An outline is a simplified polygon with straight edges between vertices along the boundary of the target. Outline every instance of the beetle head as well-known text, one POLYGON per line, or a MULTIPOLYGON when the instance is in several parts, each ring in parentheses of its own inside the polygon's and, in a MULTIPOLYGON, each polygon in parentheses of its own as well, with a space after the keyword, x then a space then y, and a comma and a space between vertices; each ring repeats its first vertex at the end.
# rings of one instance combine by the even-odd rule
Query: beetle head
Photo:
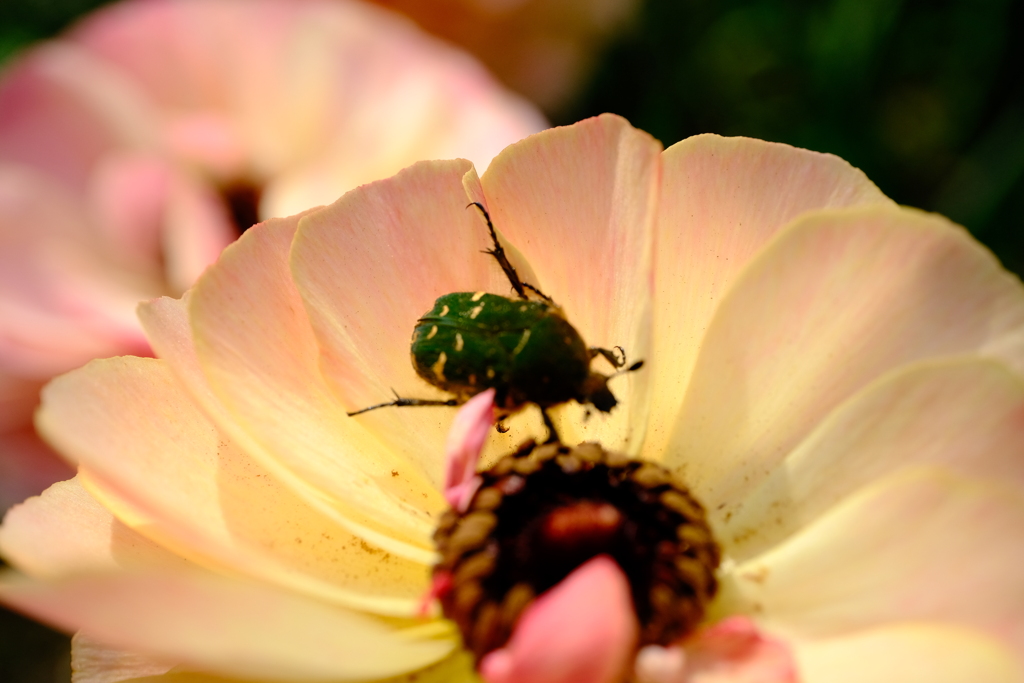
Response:
POLYGON ((619 403, 608 387, 608 381, 613 378, 622 374, 634 372, 643 367, 644 362, 641 360, 609 376, 594 372, 591 372, 584 384, 584 403, 589 403, 602 412, 609 412, 619 403))
POLYGON ((617 404, 617 400, 608 387, 608 377, 599 373, 592 372, 588 377, 584 384, 584 402, 592 404, 597 409, 602 412, 610 412, 617 404))

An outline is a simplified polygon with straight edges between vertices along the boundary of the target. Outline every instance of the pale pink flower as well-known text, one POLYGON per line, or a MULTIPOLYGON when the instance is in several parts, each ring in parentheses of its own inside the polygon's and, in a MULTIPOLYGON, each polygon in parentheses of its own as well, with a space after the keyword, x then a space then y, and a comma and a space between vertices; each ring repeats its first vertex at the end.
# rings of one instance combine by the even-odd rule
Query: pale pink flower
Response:
POLYGON ((13 490, 0 490, 0 509, 42 488, 19 477, 17 463, 44 463, 24 455, 36 446, 28 423, 42 381, 97 357, 149 351, 133 310, 139 299, 181 294, 239 232, 256 221, 331 202, 353 186, 389 176, 416 160, 464 156, 483 166, 506 145, 545 126, 536 110, 501 88, 471 58, 416 30, 406 18, 350 0, 138 0, 112 5, 88 17, 59 40, 38 46, 17 58, 0 77, 0 476, 13 490))
MULTIPOLYGON (((78 465, 78 476, 11 510, 0 532, 2 553, 19 570, 0 581, 4 601, 67 630, 78 630, 73 655, 82 680, 110 682, 175 669, 242 681, 475 680, 451 622, 416 616, 435 556, 431 535, 446 504, 442 487, 464 478, 443 459, 451 408, 384 409, 350 418, 348 411, 401 395, 439 397, 415 375, 409 360, 409 332, 438 295, 459 291, 509 292, 508 282, 489 256, 486 228, 469 201, 484 202, 523 275, 557 300, 588 344, 623 348, 645 368, 612 380, 620 404, 608 417, 569 403, 554 412, 564 442, 589 440, 671 468, 704 504, 724 558, 717 577, 722 588, 684 651, 645 652, 642 673, 672 682, 682 661, 688 681, 742 681, 767 670, 808 683, 1020 682, 1024 655, 1024 457, 1024 288, 962 229, 935 215, 896 206, 859 172, 837 158, 755 140, 699 136, 667 148, 613 115, 530 136, 501 153, 480 179, 468 161, 420 162, 393 177, 354 189, 329 207, 265 222, 232 244, 182 299, 160 298, 140 308, 157 360, 129 357, 95 361, 48 386, 37 424, 50 441, 78 465)), ((507 420, 508 434, 491 433, 482 455, 485 468, 528 436, 545 434, 539 416, 531 409, 507 420)), ((526 631, 491 674, 514 673, 518 651, 537 651, 526 631)), ((629 640, 617 619, 597 643, 629 640)), ((576 604, 575 589, 539 604, 576 604)), ((594 585, 615 585, 604 571, 583 576, 594 585)), ((622 613, 608 589, 602 614, 622 613)), ((159 681, 204 680, 181 673, 159 681)))

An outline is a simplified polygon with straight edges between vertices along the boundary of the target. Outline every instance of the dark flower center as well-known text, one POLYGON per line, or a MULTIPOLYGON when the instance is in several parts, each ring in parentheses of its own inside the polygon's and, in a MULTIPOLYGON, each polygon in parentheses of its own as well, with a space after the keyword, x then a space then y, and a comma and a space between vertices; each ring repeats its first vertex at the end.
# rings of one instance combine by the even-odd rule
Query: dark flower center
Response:
POLYGON ((263 188, 260 184, 246 180, 235 180, 220 187, 220 195, 228 209, 234 225, 240 235, 254 225, 259 222, 259 204, 262 196, 263 188))
POLYGON ((460 627, 466 645, 478 658, 506 643, 522 611, 539 595, 554 586, 587 560, 604 553, 614 559, 627 577, 640 627, 640 646, 652 644, 668 645, 696 628, 718 587, 714 573, 721 555, 708 527, 702 506, 660 466, 632 460, 590 442, 573 448, 559 444, 536 445, 529 442, 481 475, 483 482, 465 513, 446 512, 434 536, 441 558, 433 572, 451 575, 451 588, 441 596, 444 613, 460 627))

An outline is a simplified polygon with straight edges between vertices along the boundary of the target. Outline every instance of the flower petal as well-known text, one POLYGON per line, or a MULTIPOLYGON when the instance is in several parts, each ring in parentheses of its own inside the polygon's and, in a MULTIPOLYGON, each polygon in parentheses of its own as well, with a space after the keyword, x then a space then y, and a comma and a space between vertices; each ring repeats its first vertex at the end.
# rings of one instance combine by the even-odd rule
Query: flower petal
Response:
POLYGON ((1024 364, 1024 293, 1017 279, 1004 271, 990 253, 945 219, 914 210, 871 207, 810 213, 782 233, 747 268, 721 304, 707 332, 683 407, 665 456, 668 466, 684 467, 686 480, 709 509, 744 497, 835 406, 879 376, 899 366, 924 359, 974 353, 1001 358, 1016 370, 1024 364))
POLYGON ((628 582, 618 565, 606 556, 598 556, 582 565, 553 588, 543 594, 523 612, 507 645, 486 655, 480 662, 481 676, 489 683, 616 683, 625 672, 635 648, 638 628, 628 582))
POLYGON ((187 293, 182 299, 161 298, 139 305, 139 316, 156 353, 162 359, 166 359, 176 377, 188 391, 192 399, 221 432, 264 467, 275 479, 283 483, 308 505, 330 520, 367 541, 402 558, 424 563, 432 562, 433 553, 395 538, 390 533, 373 530, 353 521, 351 513, 325 497, 311 484, 297 477, 274 458, 238 424, 211 390, 199 362, 193 341, 187 305, 191 293, 187 293))
POLYGON ((104 646, 82 633, 77 633, 72 639, 72 683, 114 683, 143 677, 156 676, 169 672, 174 665, 134 653, 117 650, 104 646))
POLYGON ((38 420, 40 430, 64 452, 78 460, 91 483, 87 488, 131 527, 191 559, 269 580, 328 600, 385 614, 411 615, 428 580, 426 568, 373 547, 308 506, 216 430, 185 393, 162 361, 127 357, 94 362, 49 384, 38 420))
POLYGON ((212 188, 184 175, 179 175, 173 179, 164 229, 162 235, 165 276, 172 292, 181 292, 187 290, 210 264, 214 263, 219 255, 238 235, 232 223, 227 208, 212 188))
MULTIPOLYGON (((490 246, 485 222, 474 208, 468 207, 461 177, 472 167, 465 161, 419 162, 392 178, 355 189, 328 208, 308 214, 302 221, 292 249, 291 267, 321 348, 320 365, 334 392, 350 411, 390 399, 392 388, 402 396, 422 398, 448 397, 417 376, 410 361, 410 339, 417 320, 430 309, 438 296, 459 291, 507 291, 507 283, 491 257, 481 252, 490 246)), ((350 421, 374 433, 382 442, 401 453, 440 490, 444 482, 443 447, 454 412, 444 408, 391 408, 360 415, 350 421)))
POLYGON ((748 617, 737 616, 728 618, 702 629, 685 642, 685 683, 798 683, 799 679, 792 651, 787 642, 762 634, 748 617))
POLYGON ((655 295, 658 302, 652 355, 656 364, 649 369, 655 380, 650 429, 643 450, 651 459, 663 452, 684 397, 704 335, 718 305, 745 266, 783 226, 809 210, 891 202, 859 170, 835 156, 747 138, 723 138, 716 135, 700 135, 683 140, 664 151, 656 234, 655 295))
POLYGON ((155 544, 117 520, 114 516, 87 493, 77 478, 55 484, 38 497, 34 497, 8 511, 0 528, 0 550, 5 558, 31 577, 52 578, 71 573, 133 567, 172 567, 185 565, 184 560, 155 544))
POLYGON ((971 630, 945 624, 925 623, 904 623, 889 625, 832 639, 808 641, 796 641, 795 646, 803 683, 974 683, 978 681, 989 683, 1020 683, 1024 678, 1020 663, 997 642, 971 630))
POLYGON ((30 52, 5 73, 0 88, 0 158, 35 168, 58 180, 72 191, 86 191, 93 166, 110 150, 119 146, 144 146, 154 140, 156 118, 134 88, 114 70, 87 52, 67 43, 49 43, 30 52))
POLYGON ((155 281, 142 277, 135 279, 124 273, 116 273, 101 244, 90 237, 84 209, 61 185, 31 169, 0 163, 0 371, 31 379, 47 378, 81 364, 96 356, 133 351, 142 354, 149 350, 132 313, 136 301, 159 291, 155 281))
MULTIPOLYGON (((361 683, 481 683, 473 668, 472 658, 462 648, 457 648, 454 653, 437 663, 410 673, 402 674, 384 679, 376 679, 361 683)), ((175 671, 164 675, 133 679, 125 683, 257 683, 250 679, 245 681, 235 678, 229 679, 213 675, 180 671, 175 671)))
POLYGON ((814 637, 838 636, 885 623, 910 620, 946 621, 982 629, 1011 645, 1019 656, 1024 656, 1024 622, 1018 598, 1024 590, 1024 575, 1019 571, 1024 555, 1024 495, 1016 488, 965 480, 935 469, 919 468, 888 477, 846 499, 815 522, 770 551, 737 566, 723 586, 722 605, 740 605, 741 612, 758 614, 765 624, 784 633, 814 637))
POLYGON ((173 573, 111 573, 70 577, 46 582, 28 581, 9 574, 0 579, 0 598, 20 610, 65 630, 80 630, 111 647, 141 653, 214 673, 266 681, 285 680, 290 682, 360 680, 412 671, 443 659, 455 645, 451 640, 412 639, 368 617, 261 584, 220 577, 211 573, 178 571, 173 573))
POLYGON ((127 12, 114 7, 95 14, 75 30, 74 39, 142 84, 151 98, 178 116, 175 135, 168 136, 172 153, 214 170, 219 176, 248 174, 271 179, 264 202, 264 217, 287 215, 334 199, 354 186, 394 174, 413 160, 465 157, 484 165, 506 145, 546 125, 538 112, 524 101, 503 89, 471 57, 424 33, 402 17, 363 3, 322 1, 284 2, 241 0, 210 3, 169 2, 160 0, 133 7, 127 12))
MULTIPOLYGON (((481 179, 486 204, 496 227, 523 253, 541 279, 533 283, 563 307, 567 316, 589 345, 610 348, 621 345, 633 360, 650 358, 650 342, 653 233, 660 168, 660 144, 652 137, 631 127, 624 119, 613 115, 603 115, 577 124, 537 134, 511 146, 496 157, 481 179)), ((600 440, 605 447, 636 452, 642 442, 647 418, 649 373, 643 371, 616 380, 614 392, 621 402, 610 417, 582 421, 583 409, 567 411, 559 424, 561 435, 569 443, 587 439, 600 440)))
POLYGON ((414 466, 383 444, 357 420, 349 418, 320 373, 320 351, 287 265, 288 252, 300 217, 271 220, 247 231, 198 282, 188 300, 196 351, 212 391, 239 425, 275 461, 273 466, 289 471, 293 478, 320 489, 320 495, 334 500, 354 522, 427 551, 431 550, 432 513, 444 507, 443 497, 414 466))
POLYGON ((742 502, 708 511, 717 535, 733 559, 741 561, 767 549, 814 520, 834 504, 858 488, 895 471, 918 464, 937 464, 961 474, 1016 484, 1024 492, 1024 459, 1014 456, 1024 451, 1024 381, 996 361, 968 357, 915 365, 887 374, 839 406, 742 502))
POLYGON ((488 389, 478 394, 468 401, 458 410, 449 433, 446 445, 446 478, 444 486, 444 493, 449 505, 460 513, 465 513, 471 500, 481 483, 481 479, 476 474, 481 450, 494 423, 494 405, 495 389, 488 389))

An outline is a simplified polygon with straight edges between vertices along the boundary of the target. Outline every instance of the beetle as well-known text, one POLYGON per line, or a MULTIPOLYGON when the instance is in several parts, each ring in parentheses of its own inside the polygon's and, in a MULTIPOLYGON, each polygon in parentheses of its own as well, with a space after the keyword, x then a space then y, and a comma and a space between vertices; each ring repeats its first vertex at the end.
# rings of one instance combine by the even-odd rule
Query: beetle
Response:
POLYGON ((644 364, 641 360, 611 375, 605 375, 590 369, 591 361, 601 355, 617 370, 626 364, 623 349, 589 348, 555 303, 536 287, 521 280, 500 243, 488 212, 480 202, 472 202, 486 220, 493 246, 484 252, 494 257, 508 278, 518 299, 482 292, 455 292, 439 297, 432 308, 417 321, 413 333, 410 351, 416 373, 429 383, 455 396, 446 400, 405 398, 396 395, 396 399, 347 413, 351 416, 388 406, 458 406, 482 391, 493 388, 499 415, 506 416, 529 404, 539 405, 553 441, 558 438, 546 409, 571 400, 590 405, 602 412, 610 412, 618 402, 608 387, 608 380, 618 374, 637 370, 644 364))

